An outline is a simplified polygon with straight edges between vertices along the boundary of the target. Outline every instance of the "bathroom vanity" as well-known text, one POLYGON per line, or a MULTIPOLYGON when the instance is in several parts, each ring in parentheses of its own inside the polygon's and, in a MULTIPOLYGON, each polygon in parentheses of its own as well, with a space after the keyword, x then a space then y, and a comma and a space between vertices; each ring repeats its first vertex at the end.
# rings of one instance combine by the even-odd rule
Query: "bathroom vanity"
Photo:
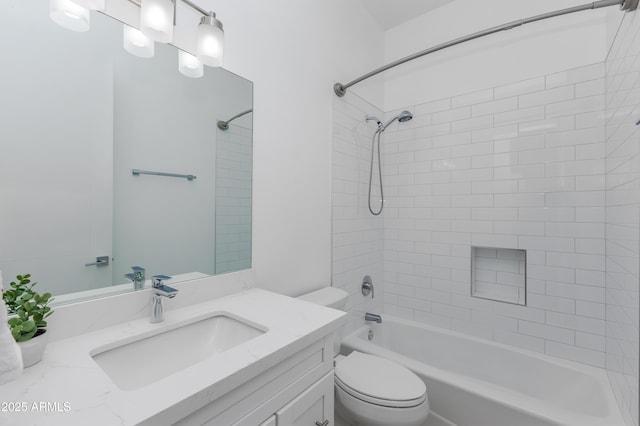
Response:
MULTIPOLYGON (((50 342, 41 362, 28 369, 16 380, 0 387, 0 402, 15 402, 12 410, 0 411, 0 424, 7 425, 37 424, 42 425, 211 425, 333 425, 333 332, 347 319, 342 312, 258 289, 250 289, 179 308, 169 304, 163 323, 151 324, 147 316, 50 342)), ((148 292, 138 292, 137 297, 147 296, 148 292)))

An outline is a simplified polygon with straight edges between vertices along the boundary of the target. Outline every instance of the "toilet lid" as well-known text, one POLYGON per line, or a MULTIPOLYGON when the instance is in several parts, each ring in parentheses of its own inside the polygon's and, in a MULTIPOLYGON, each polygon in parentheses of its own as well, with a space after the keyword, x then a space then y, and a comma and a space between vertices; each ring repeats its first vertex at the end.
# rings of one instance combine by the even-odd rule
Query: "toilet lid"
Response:
POLYGON ((426 386, 417 376, 405 367, 393 361, 369 354, 354 351, 336 364, 335 370, 336 384, 346 392, 359 399, 375 404, 392 407, 410 407, 418 405, 426 399, 426 386))

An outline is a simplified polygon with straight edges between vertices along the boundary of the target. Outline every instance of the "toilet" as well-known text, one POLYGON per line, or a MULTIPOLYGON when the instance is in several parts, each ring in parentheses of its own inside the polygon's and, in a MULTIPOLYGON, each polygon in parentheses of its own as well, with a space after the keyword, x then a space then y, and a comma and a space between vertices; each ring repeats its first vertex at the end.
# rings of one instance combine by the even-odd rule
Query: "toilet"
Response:
MULTIPOLYGON (((377 356, 356 351, 346 356, 338 355, 339 343, 334 346, 335 378, 335 403, 336 413, 350 425, 367 426, 422 426, 429 415, 429 405, 425 385, 419 377, 405 367, 393 361, 377 356)), ((348 295, 345 291, 332 287, 328 287, 300 296, 299 299, 344 311, 348 295)))

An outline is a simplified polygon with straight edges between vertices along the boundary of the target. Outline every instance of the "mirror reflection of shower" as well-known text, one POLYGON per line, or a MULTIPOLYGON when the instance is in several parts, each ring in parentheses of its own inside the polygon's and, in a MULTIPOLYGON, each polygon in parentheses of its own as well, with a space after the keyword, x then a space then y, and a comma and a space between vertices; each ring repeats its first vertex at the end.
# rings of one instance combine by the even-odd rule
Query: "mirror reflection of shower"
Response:
POLYGON ((240 113, 225 121, 220 120, 217 123, 218 128, 223 131, 228 130, 229 126, 229 123, 236 119, 241 117, 254 111, 250 109, 240 113))
POLYGON ((373 136, 372 141, 371 157, 369 181, 368 194, 368 207, 370 212, 374 215, 380 215, 384 207, 383 179, 381 163, 380 142, 381 135, 391 123, 397 120, 401 123, 411 120, 413 116, 411 112, 405 110, 384 124, 376 117, 367 115, 365 118, 366 122, 371 121, 375 121, 378 127, 373 136), (372 185, 374 161, 376 146, 377 144, 377 156, 379 181, 380 199, 380 205, 379 210, 375 211, 372 207, 372 185))

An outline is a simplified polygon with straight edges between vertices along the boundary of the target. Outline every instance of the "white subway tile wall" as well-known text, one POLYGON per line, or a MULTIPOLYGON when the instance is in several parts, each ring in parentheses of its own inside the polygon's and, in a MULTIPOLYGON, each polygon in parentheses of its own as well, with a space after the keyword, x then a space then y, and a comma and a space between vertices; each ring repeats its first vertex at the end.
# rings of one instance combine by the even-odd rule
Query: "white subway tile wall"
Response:
MULTIPOLYGON (((607 59, 605 84, 606 90, 605 142, 606 200, 606 268, 605 307, 595 304, 583 304, 580 308, 582 312, 589 311, 592 316, 605 319, 605 362, 619 405, 628 424, 637 426, 638 422, 639 302, 639 278, 640 184, 640 126, 634 124, 640 119, 640 15, 636 12, 625 15, 607 59)), ((592 351, 598 351, 603 345, 602 340, 582 337, 575 343, 592 351)), ((583 85, 581 90, 593 94, 601 89, 595 86, 583 85)), ((595 251, 600 247, 588 247, 595 251)))
POLYGON ((251 214, 252 202, 252 129, 232 123, 226 131, 217 130, 216 153, 216 195, 215 242, 216 274, 245 269, 251 267, 252 218, 251 214))
MULTIPOLYGON (((357 308, 352 326, 362 323, 358 316, 372 304, 381 311, 380 299, 384 296, 384 312, 542 353, 607 369, 619 404, 628 424, 638 426, 638 328, 640 212, 640 127, 633 124, 640 119, 640 17, 633 13, 626 15, 608 61, 405 108, 414 114, 413 121, 392 124, 382 136, 385 210, 378 218, 367 212, 367 187, 373 126, 364 124, 364 115, 382 113, 352 93, 334 102, 333 171, 333 284, 350 291, 350 308, 357 308), (527 306, 523 306, 471 297, 471 246, 527 250, 527 306), (376 286, 376 301, 365 300, 359 290, 363 274, 373 275, 376 286)), ((387 120, 400 111, 385 113, 387 120)))
MULTIPOLYGON (((383 120, 384 112, 354 95, 333 100, 332 172, 332 285, 347 291, 349 295, 346 307, 350 316, 348 325, 342 331, 346 334, 363 325, 365 312, 382 314, 385 280, 383 274, 383 245, 385 241, 382 216, 373 216, 368 209, 368 186, 373 134, 377 127, 374 122, 365 123, 365 115, 371 115, 383 120), (365 274, 372 277, 375 297, 362 295, 361 286, 365 274)), ((386 144, 386 138, 381 147, 384 158, 394 158, 398 161, 420 170, 420 163, 412 164, 414 157, 413 152, 398 154, 398 145, 403 145, 403 139, 397 131, 398 144, 386 144)), ((414 171, 400 170, 385 161, 383 175, 393 182, 392 189, 385 185, 385 196, 389 196, 388 191, 398 192, 403 185, 403 176, 410 177, 413 184, 414 171)), ((373 177, 373 209, 379 209, 380 192, 376 184, 379 177, 376 166, 373 177)), ((399 221, 398 208, 385 209, 385 213, 399 221)), ((409 252, 397 238, 392 238, 400 252, 409 252)), ((402 283, 394 293, 402 295, 402 283)), ((429 122, 422 122, 428 127, 429 122)), ((415 145, 420 146, 419 139, 415 145)))
MULTIPOLYGON (((605 66, 601 63, 408 108, 416 114, 413 121, 393 125, 383 135, 384 148, 395 155, 384 157, 387 201, 384 219, 385 312, 604 368, 605 364, 604 271, 605 134, 603 128, 605 66), (526 250, 527 261, 528 307, 471 298, 471 246, 526 250), (597 273, 600 280, 582 280, 577 277, 597 273)), ((485 270, 486 255, 477 253, 476 264, 482 266, 475 276, 478 281, 505 285, 524 282, 524 264, 510 273, 485 270)), ((522 303, 525 295, 515 292, 512 301, 522 303)))

